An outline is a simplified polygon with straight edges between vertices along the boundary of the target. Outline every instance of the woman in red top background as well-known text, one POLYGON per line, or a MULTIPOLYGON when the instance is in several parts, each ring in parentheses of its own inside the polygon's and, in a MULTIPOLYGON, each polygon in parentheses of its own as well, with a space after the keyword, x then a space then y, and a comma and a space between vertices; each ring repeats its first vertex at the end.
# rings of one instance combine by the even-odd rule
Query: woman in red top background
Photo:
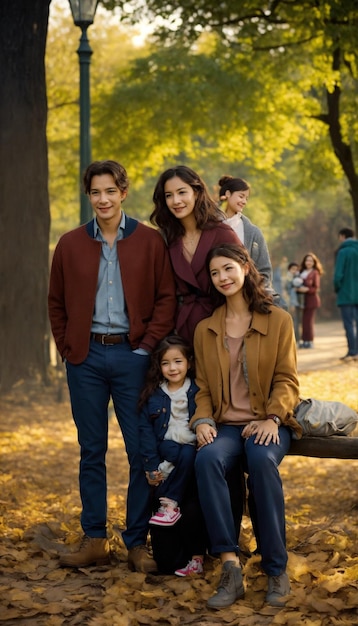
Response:
POLYGON ((304 256, 299 269, 301 278, 303 279, 303 285, 295 290, 299 293, 304 293, 304 306, 302 314, 302 341, 299 347, 306 348, 313 348, 314 332, 314 323, 316 310, 321 304, 319 293, 320 287, 320 278, 323 273, 323 268, 317 256, 310 251, 304 256))

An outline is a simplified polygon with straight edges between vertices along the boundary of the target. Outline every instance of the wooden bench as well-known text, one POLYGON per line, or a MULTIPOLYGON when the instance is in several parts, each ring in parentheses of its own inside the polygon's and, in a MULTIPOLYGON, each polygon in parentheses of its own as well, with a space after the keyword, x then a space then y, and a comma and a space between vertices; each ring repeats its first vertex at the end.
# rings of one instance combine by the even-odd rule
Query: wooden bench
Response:
POLYGON ((323 458, 352 459, 358 459, 358 437, 340 436, 316 437, 310 437, 306 436, 299 440, 292 440, 291 447, 288 454, 293 455, 305 456, 323 458))

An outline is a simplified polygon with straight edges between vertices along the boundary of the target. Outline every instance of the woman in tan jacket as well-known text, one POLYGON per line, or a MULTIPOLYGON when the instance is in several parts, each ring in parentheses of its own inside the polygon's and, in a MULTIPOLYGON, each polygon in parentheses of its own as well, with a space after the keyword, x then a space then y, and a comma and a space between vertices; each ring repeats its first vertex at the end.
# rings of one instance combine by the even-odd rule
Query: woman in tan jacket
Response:
POLYGON ((223 304, 197 326, 194 343, 199 391, 196 396, 197 409, 190 424, 196 433, 199 448, 196 459, 196 471, 200 500, 210 540, 212 553, 221 555, 222 575, 217 591, 208 601, 208 607, 217 609, 231 605, 244 594, 237 537, 230 504, 230 497, 226 479, 227 472, 245 455, 249 475, 251 495, 256 509, 256 531, 263 569, 268 575, 267 602, 274 606, 283 606, 290 587, 286 572, 287 556, 285 541, 285 520, 283 491, 278 466, 290 447, 292 429, 300 436, 300 429, 292 414, 299 401, 295 340, 291 315, 272 304, 272 299, 264 289, 263 282, 246 250, 234 244, 224 244, 210 250, 207 259, 207 268, 218 297, 223 304))

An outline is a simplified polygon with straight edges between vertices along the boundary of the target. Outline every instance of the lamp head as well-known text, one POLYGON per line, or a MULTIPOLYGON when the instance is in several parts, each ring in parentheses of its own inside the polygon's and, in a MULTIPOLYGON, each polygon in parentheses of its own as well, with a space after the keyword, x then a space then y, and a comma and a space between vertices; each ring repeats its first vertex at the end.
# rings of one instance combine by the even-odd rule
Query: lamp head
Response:
POLYGON ((70 5, 73 18, 75 25, 78 26, 83 27, 91 25, 93 23, 98 3, 98 0, 69 0, 70 5))

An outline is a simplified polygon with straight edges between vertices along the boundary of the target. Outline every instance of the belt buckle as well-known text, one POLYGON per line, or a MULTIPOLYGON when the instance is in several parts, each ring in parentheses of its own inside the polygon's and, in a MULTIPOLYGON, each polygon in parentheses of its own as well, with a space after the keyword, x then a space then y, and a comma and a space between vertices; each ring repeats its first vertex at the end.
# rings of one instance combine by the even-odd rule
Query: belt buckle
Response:
POLYGON ((102 334, 101 337, 101 344, 103 345, 107 345, 104 340, 104 338, 108 336, 108 334, 102 334))

